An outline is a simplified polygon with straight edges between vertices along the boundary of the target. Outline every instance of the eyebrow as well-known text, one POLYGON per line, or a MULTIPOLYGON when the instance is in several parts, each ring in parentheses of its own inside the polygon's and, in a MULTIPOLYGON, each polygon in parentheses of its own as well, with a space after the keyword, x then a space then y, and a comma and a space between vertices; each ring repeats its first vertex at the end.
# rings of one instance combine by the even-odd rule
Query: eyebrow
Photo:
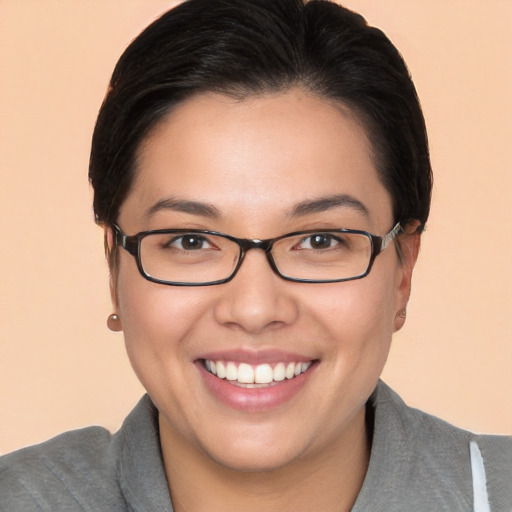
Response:
POLYGON ((366 206, 360 201, 351 195, 345 194, 337 194, 304 201, 297 204, 289 211, 288 216, 292 217, 299 217, 322 212, 341 207, 347 207, 357 211, 367 217, 369 216, 369 212, 366 206))
MULTIPOLYGON (((335 194, 337 195, 326 196, 316 199, 303 201, 293 206, 286 216, 291 217, 300 217, 333 209, 343 207, 347 207, 357 211, 368 217, 369 213, 365 205, 353 196, 346 194, 335 194)), ((206 203, 196 201, 179 199, 173 197, 169 197, 160 200, 148 209, 146 216, 148 218, 160 211, 171 210, 215 219, 221 217, 221 211, 213 205, 206 203)))
POLYGON ((206 203, 189 200, 183 200, 172 197, 168 197, 160 200, 150 207, 146 213, 146 217, 148 218, 160 211, 171 210, 205 217, 212 218, 219 218, 221 215, 220 211, 214 206, 206 203))

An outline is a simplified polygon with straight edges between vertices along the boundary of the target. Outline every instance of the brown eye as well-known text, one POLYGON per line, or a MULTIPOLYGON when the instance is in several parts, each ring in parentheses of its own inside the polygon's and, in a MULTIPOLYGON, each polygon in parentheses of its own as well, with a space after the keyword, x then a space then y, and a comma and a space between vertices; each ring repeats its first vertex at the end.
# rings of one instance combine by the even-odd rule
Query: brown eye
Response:
POLYGON ((313 249, 322 249, 330 247, 332 244, 332 237, 328 235, 322 234, 316 234, 318 235, 313 235, 310 240, 310 244, 313 249))
POLYGON ((205 237, 197 234, 189 233, 190 234, 185 234, 178 237, 175 237, 166 244, 165 243, 165 247, 181 250, 190 251, 195 251, 203 249, 208 249, 212 247, 212 246, 205 237))
POLYGON ((309 236, 305 237, 299 245, 299 249, 319 250, 332 248, 340 243, 339 238, 327 233, 316 233, 309 236))
POLYGON ((186 235, 182 237, 181 243, 182 247, 186 250, 192 250, 204 248, 203 247, 205 241, 204 238, 193 235, 186 235))

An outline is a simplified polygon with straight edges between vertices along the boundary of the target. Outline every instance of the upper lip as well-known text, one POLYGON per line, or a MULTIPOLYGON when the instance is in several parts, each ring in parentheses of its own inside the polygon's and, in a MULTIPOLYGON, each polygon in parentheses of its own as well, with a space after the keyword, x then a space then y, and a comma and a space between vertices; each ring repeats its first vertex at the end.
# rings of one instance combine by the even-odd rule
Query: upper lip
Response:
POLYGON ((254 365, 265 364, 270 364, 282 362, 306 362, 314 360, 316 358, 296 353, 273 349, 229 349, 227 350, 222 350, 209 352, 201 355, 196 359, 200 360, 223 361, 231 361, 237 363, 246 363, 254 365))

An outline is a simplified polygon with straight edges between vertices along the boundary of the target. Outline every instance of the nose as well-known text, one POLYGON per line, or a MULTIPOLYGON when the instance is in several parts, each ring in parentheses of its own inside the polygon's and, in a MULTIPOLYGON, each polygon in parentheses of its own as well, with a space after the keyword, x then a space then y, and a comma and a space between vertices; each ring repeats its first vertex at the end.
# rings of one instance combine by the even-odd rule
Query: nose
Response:
POLYGON ((291 324, 297 319, 299 309, 297 301, 293 296, 291 288, 300 284, 287 282, 274 273, 270 266, 264 250, 247 250, 242 266, 232 280, 218 287, 220 293, 214 312, 217 322, 234 329, 239 329, 251 334, 255 334, 274 329, 291 324))

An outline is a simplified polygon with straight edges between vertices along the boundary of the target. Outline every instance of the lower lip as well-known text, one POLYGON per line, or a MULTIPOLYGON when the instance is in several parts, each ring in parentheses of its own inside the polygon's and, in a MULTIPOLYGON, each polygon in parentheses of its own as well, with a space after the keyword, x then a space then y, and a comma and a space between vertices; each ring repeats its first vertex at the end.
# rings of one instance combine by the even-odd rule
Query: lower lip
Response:
POLYGON ((303 388, 316 366, 316 362, 304 373, 292 379, 286 379, 263 388, 250 388, 240 387, 231 383, 226 379, 221 379, 212 374, 205 369, 202 362, 198 362, 197 365, 208 389, 218 400, 232 408, 250 412, 260 412, 278 407, 290 401, 303 388))

